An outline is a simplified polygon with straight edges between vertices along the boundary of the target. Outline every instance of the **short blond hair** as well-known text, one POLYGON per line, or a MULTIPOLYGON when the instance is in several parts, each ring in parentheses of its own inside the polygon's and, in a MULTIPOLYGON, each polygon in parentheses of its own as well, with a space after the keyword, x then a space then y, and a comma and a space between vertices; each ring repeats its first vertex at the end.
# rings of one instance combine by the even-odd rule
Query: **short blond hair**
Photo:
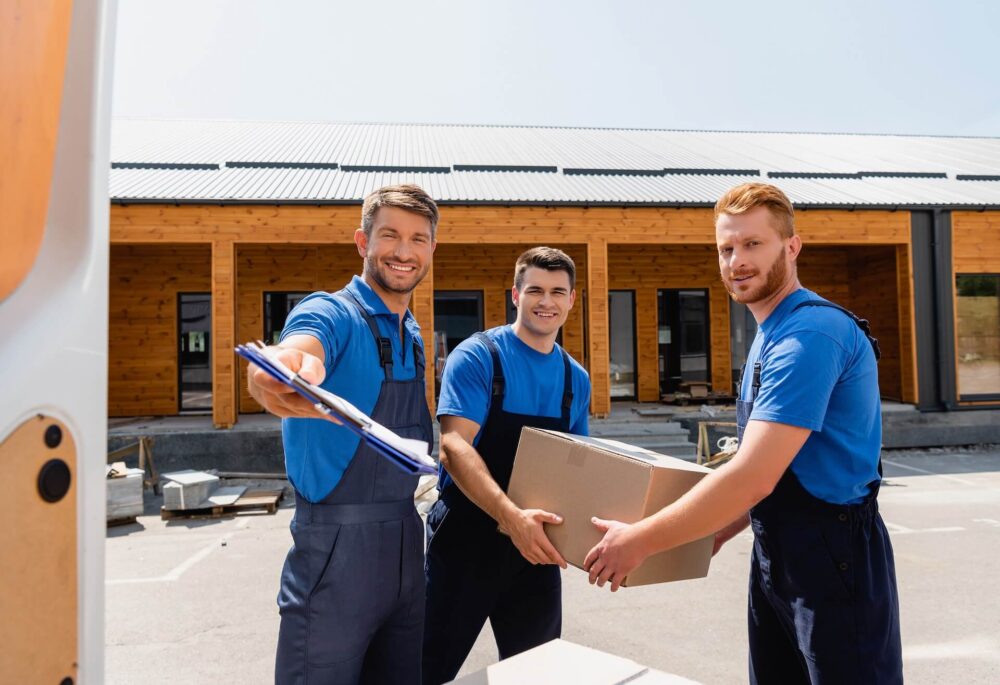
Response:
POLYGON ((760 207, 766 207, 775 220, 774 226, 782 238, 787 239, 795 235, 793 206, 785 193, 775 186, 764 183, 745 183, 732 188, 719 199, 714 208, 715 222, 722 215, 739 215, 760 207))
POLYGON ((430 223, 432 241, 436 238, 436 230, 439 219, 439 210, 434 200, 419 186, 412 184, 400 184, 381 187, 373 191, 365 197, 362 209, 362 229, 366 236, 370 237, 376 213, 383 207, 393 207, 424 216, 430 223))

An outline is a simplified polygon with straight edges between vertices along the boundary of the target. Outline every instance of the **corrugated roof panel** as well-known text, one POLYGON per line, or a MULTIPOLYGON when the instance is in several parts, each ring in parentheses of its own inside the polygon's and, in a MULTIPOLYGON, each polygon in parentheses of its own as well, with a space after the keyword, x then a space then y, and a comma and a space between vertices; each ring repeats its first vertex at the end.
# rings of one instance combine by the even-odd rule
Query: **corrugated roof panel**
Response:
POLYGON ((731 184, 761 177, 684 175, 656 176, 614 175, 614 170, 711 169, 751 169, 853 175, 864 171, 909 174, 947 174, 949 178, 775 178, 797 203, 854 206, 938 205, 971 206, 1000 206, 1000 184, 955 181, 957 174, 1000 175, 1000 139, 891 136, 560 128, 270 122, 178 121, 118 119, 113 124, 112 162, 155 164, 223 164, 229 160, 262 163, 367 165, 377 167, 449 167, 466 164, 517 167, 556 167, 560 172, 484 171, 441 174, 369 172, 300 168, 225 168, 215 171, 152 169, 115 169, 111 171, 112 198, 122 199, 289 201, 360 201, 368 191, 389 180, 407 179, 437 190, 442 200, 457 202, 687 203, 710 204, 731 184), (574 168, 610 170, 601 174, 569 177, 560 170, 574 168))

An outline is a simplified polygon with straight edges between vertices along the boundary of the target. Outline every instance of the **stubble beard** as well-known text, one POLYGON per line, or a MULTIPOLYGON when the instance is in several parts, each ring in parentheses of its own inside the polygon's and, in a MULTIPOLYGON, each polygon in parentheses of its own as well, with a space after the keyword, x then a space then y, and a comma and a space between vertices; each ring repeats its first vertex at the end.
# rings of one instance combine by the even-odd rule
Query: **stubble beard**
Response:
POLYGON ((375 258, 371 256, 366 256, 365 263, 365 269, 375 283, 382 289, 388 292, 399 294, 407 294, 411 293, 426 275, 430 265, 424 267, 423 270, 415 271, 412 284, 406 287, 400 287, 392 285, 387 277, 385 272, 390 268, 386 266, 380 268, 375 258))
POLYGON ((734 301, 743 304, 753 304, 768 299, 782 288, 788 274, 788 268, 782 251, 778 256, 769 269, 766 276, 765 283, 757 289, 741 293, 736 290, 735 285, 723 278, 724 285, 734 301))

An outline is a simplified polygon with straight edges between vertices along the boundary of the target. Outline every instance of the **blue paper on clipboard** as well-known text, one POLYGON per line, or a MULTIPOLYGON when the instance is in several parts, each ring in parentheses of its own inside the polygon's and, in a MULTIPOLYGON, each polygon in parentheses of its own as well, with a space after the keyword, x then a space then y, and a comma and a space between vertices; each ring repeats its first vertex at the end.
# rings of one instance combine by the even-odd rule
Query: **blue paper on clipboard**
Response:
POLYGON ((372 419, 344 399, 306 381, 286 367, 261 343, 250 343, 235 347, 236 353, 262 369, 277 380, 287 385, 309 401, 317 410, 318 418, 335 419, 342 425, 357 434, 380 454, 406 473, 416 475, 432 475, 437 473, 437 465, 428 454, 429 445, 423 441, 401 437, 372 419))

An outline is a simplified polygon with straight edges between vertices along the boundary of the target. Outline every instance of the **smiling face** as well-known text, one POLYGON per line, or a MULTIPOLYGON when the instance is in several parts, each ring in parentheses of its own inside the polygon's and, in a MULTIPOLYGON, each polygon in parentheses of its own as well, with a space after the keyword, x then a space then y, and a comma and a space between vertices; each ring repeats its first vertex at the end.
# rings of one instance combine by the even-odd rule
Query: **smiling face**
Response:
POLYGON ((512 287, 512 300, 517 310, 517 319, 514 326, 532 338, 540 340, 547 339, 554 341, 560 327, 564 324, 575 301, 576 292, 572 287, 569 274, 563 270, 549 270, 538 267, 528 267, 523 273, 520 287, 512 287))
POLYGON ((783 239, 775 225, 775 218, 767 207, 761 206, 738 215, 720 214, 716 222, 716 235, 721 279, 735 302, 750 305, 767 302, 797 281, 795 270, 795 260, 801 248, 801 242, 797 234, 783 239))
POLYGON ((355 240, 359 253, 364 259, 364 277, 377 289, 388 295, 408 295, 426 275, 429 269, 436 244, 433 239, 430 221, 424 216, 395 207, 383 206, 375 215, 369 237, 361 228, 355 232, 355 240))

